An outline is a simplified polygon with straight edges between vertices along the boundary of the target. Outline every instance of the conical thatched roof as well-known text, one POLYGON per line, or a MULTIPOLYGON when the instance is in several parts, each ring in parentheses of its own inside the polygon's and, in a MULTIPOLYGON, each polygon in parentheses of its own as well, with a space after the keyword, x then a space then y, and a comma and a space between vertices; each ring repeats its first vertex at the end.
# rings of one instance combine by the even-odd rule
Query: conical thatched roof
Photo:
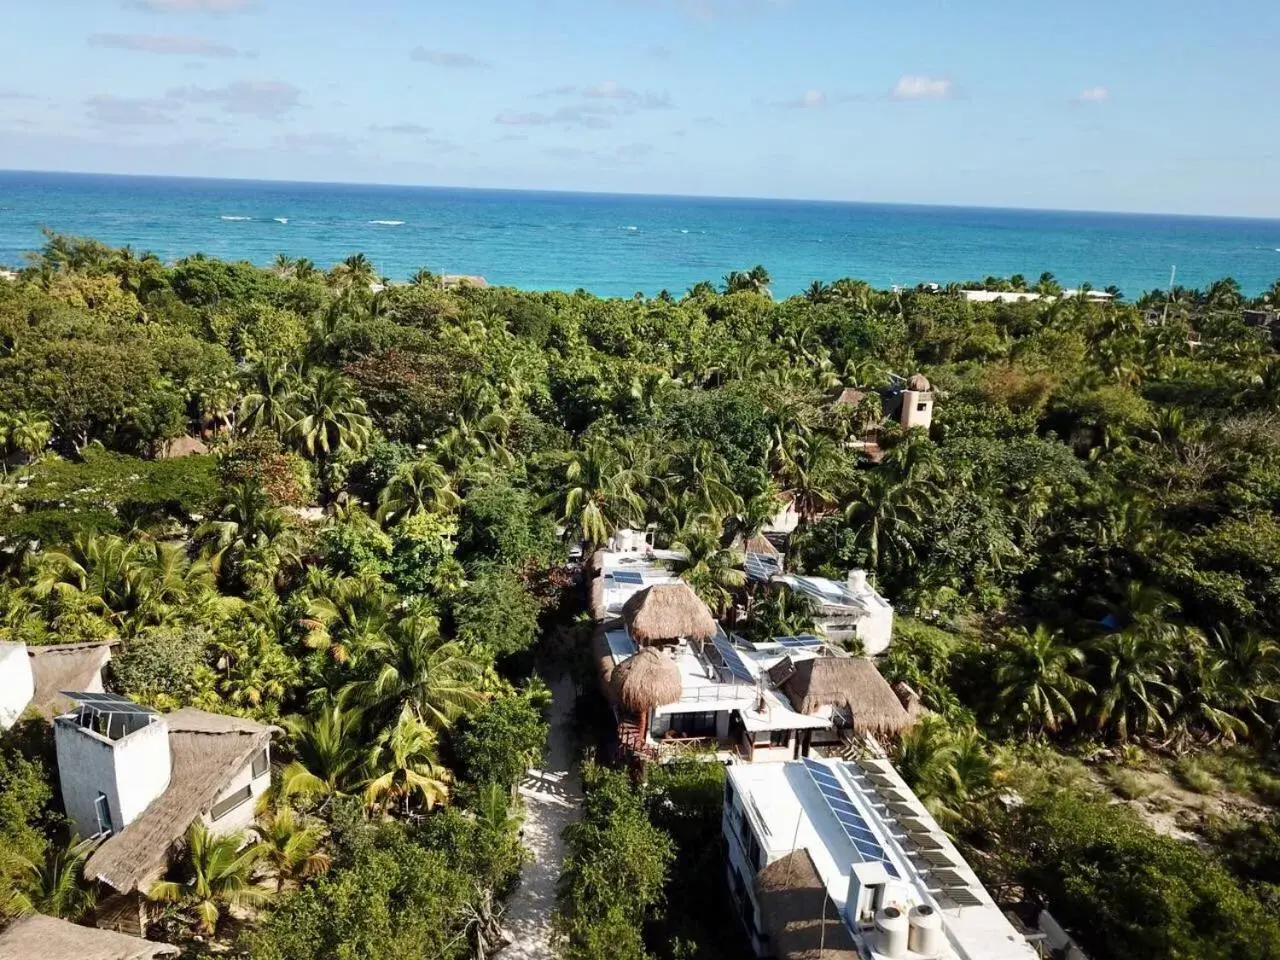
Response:
POLYGON ((763 923, 769 934, 773 953, 781 960, 858 960, 859 954, 837 906, 831 900, 808 851, 799 849, 769 864, 757 874, 755 886, 763 923))
POLYGON ((674 641, 684 638, 706 641, 717 635, 717 626, 709 608, 686 583, 653 585, 632 595, 623 606, 623 617, 632 638, 640 645, 674 641))
POLYGON ((909 685, 903 681, 899 681, 893 685, 893 689, 900 702, 913 722, 917 720, 925 710, 918 693, 909 685))
POLYGON ((834 403, 839 406, 856 406, 860 405, 867 395, 864 391, 852 387, 848 387, 841 390, 834 403))
POLYGON ((850 713, 854 732, 860 734, 896 735, 912 726, 913 721, 890 686, 871 661, 860 657, 819 657, 797 663, 795 673, 781 686, 797 712, 808 714, 823 706, 845 707, 850 713))
POLYGON ((917 373, 912 376, 908 381, 907 388, 912 391, 919 392, 927 392, 931 391, 931 386, 930 382, 923 374, 917 373))
POLYGON ((613 670, 611 680, 613 690, 619 704, 623 709, 638 713, 646 713, 651 709, 678 701, 682 694, 682 683, 678 667, 670 657, 653 648, 645 648, 621 663, 613 670))

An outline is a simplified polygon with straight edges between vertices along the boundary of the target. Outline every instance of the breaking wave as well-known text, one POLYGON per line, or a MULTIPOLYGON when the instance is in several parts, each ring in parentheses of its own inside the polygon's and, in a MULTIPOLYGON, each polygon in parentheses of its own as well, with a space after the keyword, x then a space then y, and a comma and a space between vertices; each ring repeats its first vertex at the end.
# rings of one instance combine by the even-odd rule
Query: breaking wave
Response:
POLYGON ((372 220, 367 222, 374 225, 395 226, 399 226, 404 224, 404 221, 398 220, 372 220))

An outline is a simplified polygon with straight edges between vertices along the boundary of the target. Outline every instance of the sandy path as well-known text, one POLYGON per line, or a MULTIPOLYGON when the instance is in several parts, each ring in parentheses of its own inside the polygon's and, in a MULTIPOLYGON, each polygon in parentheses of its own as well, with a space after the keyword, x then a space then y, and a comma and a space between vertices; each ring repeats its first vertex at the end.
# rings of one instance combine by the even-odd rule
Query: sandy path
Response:
POLYGON ((581 786, 577 762, 577 746, 572 727, 574 688, 569 675, 563 674, 551 683, 553 699, 545 770, 529 769, 518 790, 526 805, 522 841, 533 857, 522 872, 521 883, 507 904, 504 925, 514 938, 514 942, 496 955, 504 960, 554 960, 551 933, 551 917, 555 903, 555 889, 564 856, 561 831, 580 816, 581 786))

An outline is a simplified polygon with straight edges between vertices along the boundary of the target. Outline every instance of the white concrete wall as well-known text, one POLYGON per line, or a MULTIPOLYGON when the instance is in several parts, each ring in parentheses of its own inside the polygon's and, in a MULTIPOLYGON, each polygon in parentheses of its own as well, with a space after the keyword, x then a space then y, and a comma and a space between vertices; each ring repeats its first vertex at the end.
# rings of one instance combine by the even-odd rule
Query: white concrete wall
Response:
POLYGON ((740 825, 745 819, 745 814, 737 805, 741 800, 735 784, 735 799, 733 807, 726 803, 722 814, 722 829, 725 840, 727 881, 730 889, 730 895, 737 905, 734 876, 735 869, 743 881, 744 895, 754 912, 758 935, 749 937, 753 951, 757 957, 767 956, 769 952, 767 940, 763 936, 763 920, 759 905, 756 900, 754 881, 760 867, 747 861, 739 833, 740 825))
POLYGON ((59 718, 55 723, 55 741, 64 807, 82 838, 98 834, 96 803, 99 793, 106 794, 114 831, 118 832, 131 822, 169 786, 171 760, 167 725, 161 719, 114 741, 79 726, 71 718, 59 718))
POLYGON ((226 788, 216 797, 213 805, 202 816, 202 820, 211 833, 219 836, 245 831, 254 824, 256 807, 259 799, 269 788, 271 778, 269 761, 265 773, 257 778, 252 777, 252 759, 237 774, 226 788), (217 820, 212 820, 211 808, 228 796, 242 789, 247 784, 251 789, 251 795, 249 799, 217 820))
POLYGON ((14 724, 32 701, 34 694, 34 682, 28 652, 24 643, 2 643, 0 647, 0 729, 8 729, 14 724))
POLYGON ((866 656, 873 657, 880 655, 888 649, 892 641, 893 611, 890 606, 881 607, 877 605, 868 615, 859 620, 855 633, 862 643, 866 656))
POLYGON ((800 516, 793 503, 789 502, 779 510, 771 520, 763 526, 762 531, 772 533, 789 534, 795 531, 799 524, 800 516))
POLYGON ((931 426, 934 401, 932 392, 920 392, 907 390, 902 394, 901 423, 904 430, 915 428, 921 428, 928 431, 931 426), (917 408, 923 405, 923 411, 917 408))

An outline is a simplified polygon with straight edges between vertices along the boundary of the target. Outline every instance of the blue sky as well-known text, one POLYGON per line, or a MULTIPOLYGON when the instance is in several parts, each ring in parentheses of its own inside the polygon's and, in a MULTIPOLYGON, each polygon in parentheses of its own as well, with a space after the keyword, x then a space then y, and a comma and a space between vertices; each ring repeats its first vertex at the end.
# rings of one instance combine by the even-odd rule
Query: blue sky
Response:
POLYGON ((1280 5, 1271 0, 1033 0, 418 0, 63 0, 15 3, 6 4, 0 43, 0 165, 9 168, 427 184, 1280 216, 1280 73, 1273 64, 1280 41, 1280 5))

